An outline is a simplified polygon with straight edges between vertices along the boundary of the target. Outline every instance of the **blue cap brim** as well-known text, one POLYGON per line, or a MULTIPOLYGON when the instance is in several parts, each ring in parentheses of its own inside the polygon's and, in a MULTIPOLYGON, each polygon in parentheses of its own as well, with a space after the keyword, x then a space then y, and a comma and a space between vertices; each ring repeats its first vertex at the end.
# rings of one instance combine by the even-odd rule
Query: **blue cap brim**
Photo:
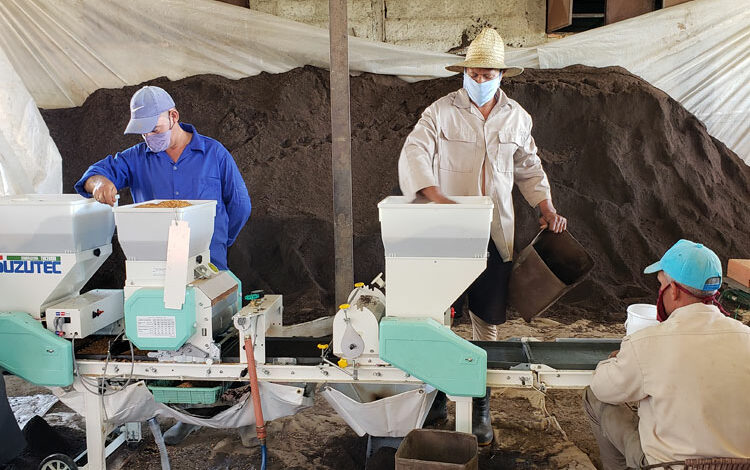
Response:
POLYGON ((130 120, 123 134, 146 134, 152 132, 156 126, 158 122, 159 115, 156 116, 140 118, 134 118, 130 120))
POLYGON ((644 274, 648 274, 655 273, 659 271, 662 271, 663 269, 661 265, 661 261, 657 261, 657 262, 645 268, 643 272, 644 274))

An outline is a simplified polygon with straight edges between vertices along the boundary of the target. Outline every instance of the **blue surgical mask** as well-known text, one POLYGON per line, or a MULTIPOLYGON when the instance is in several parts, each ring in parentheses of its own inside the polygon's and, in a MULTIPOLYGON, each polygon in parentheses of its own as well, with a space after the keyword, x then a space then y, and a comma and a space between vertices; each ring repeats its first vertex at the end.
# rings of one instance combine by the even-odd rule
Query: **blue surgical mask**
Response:
POLYGON ((152 152, 156 153, 164 151, 169 147, 171 136, 172 124, 166 132, 154 134, 146 135, 144 133, 143 137, 147 145, 152 152))
POLYGON ((468 75, 469 74, 464 73, 463 87, 466 89, 471 100, 478 106, 482 106, 491 100, 499 88, 502 75, 502 70, 497 78, 481 83, 477 82, 468 75))

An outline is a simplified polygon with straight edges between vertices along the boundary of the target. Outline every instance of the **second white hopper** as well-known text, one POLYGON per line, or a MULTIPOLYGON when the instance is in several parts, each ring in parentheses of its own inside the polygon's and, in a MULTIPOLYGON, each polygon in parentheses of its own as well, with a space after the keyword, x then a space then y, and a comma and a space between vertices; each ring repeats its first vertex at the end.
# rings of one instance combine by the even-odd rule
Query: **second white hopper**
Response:
POLYGON ((443 324, 443 314, 458 297, 486 267, 486 259, 494 204, 489 197, 453 197, 457 204, 412 203, 403 196, 393 196, 385 199, 378 204, 386 262, 386 315, 404 317, 431 317, 443 324))
POLYGON ((153 200, 141 203, 123 206, 114 208, 115 221, 117 228, 118 240, 128 260, 135 261, 161 261, 166 260, 169 228, 173 220, 183 220, 188 222, 190 228, 189 257, 196 256, 208 250, 213 233, 216 207, 217 202, 213 200, 187 200, 190 206, 178 208, 139 208, 144 204, 164 202, 161 200, 153 200))

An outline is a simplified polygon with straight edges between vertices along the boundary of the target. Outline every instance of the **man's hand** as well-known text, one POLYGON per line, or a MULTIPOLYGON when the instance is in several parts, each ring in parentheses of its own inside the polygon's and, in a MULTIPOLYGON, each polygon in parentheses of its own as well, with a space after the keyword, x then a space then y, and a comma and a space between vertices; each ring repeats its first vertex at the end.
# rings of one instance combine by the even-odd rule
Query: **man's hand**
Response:
POLYGON ((547 229, 555 233, 561 233, 567 229, 567 220, 564 216, 559 215, 552 204, 551 200, 547 199, 538 204, 542 215, 539 221, 541 230, 547 229))
POLYGON ((617 356, 619 352, 619 350, 614 350, 609 354, 608 358, 613 358, 617 356))
POLYGON ((110 180, 103 176, 99 175, 95 175, 87 179, 86 183, 84 184, 84 188, 87 192, 91 193, 94 199, 98 202, 112 206, 116 203, 117 189, 115 185, 110 180))
POLYGON ((427 199, 431 202, 442 204, 456 204, 456 202, 450 199, 443 194, 437 186, 431 186, 421 189, 418 194, 419 194, 427 199))

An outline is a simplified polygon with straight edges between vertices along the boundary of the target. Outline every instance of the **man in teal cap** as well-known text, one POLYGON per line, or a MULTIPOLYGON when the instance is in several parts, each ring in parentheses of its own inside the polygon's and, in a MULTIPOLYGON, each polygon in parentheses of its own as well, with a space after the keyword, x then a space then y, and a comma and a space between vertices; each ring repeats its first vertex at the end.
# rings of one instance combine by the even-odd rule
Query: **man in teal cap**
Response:
POLYGON ((750 327, 729 317, 715 299, 722 282, 721 263, 714 252, 701 244, 681 239, 666 252, 660 260, 644 269, 646 274, 656 273, 660 284, 657 307, 660 324, 640 330, 624 338, 619 351, 597 365, 590 387, 584 390, 584 408, 599 446, 602 465, 605 470, 635 468, 653 464, 705 457, 731 457, 750 458, 750 434, 747 420, 750 415, 750 333, 750 327), (627 403, 637 403, 637 413, 631 410, 627 403))

